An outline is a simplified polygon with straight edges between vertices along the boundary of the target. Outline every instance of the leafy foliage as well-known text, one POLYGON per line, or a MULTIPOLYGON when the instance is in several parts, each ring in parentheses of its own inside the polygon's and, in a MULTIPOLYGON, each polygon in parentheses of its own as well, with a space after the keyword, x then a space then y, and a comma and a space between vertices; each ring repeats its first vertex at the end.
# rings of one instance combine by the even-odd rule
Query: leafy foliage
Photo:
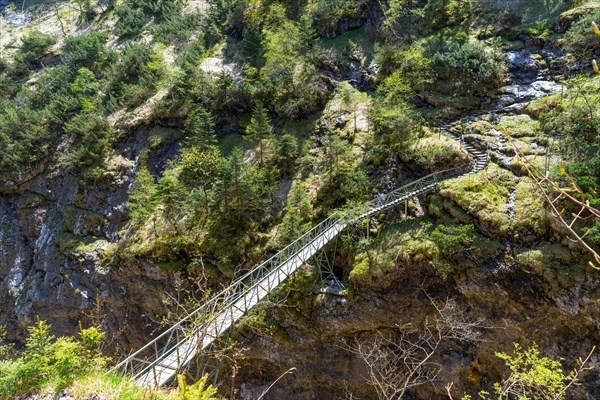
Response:
POLYGON ((440 44, 439 48, 434 51, 431 60, 433 70, 435 74, 434 84, 438 85, 435 90, 439 90, 444 94, 484 96, 494 92, 502 85, 505 72, 505 68, 499 52, 475 41, 470 41, 462 44, 454 42, 440 44))
POLYGON ((567 390, 571 384, 577 380, 577 371, 572 371, 565 375, 563 368, 560 362, 541 355, 536 343, 524 350, 519 344, 515 342, 513 356, 500 352, 495 355, 503 360, 510 371, 509 377, 502 381, 494 384, 493 394, 481 392, 478 397, 485 399, 497 398, 502 399, 567 399, 567 390))
POLYGON ((598 90, 600 83, 597 78, 590 81, 579 79, 574 79, 568 83, 569 89, 564 96, 555 95, 539 100, 530 106, 529 110, 540 120, 543 132, 552 137, 556 138, 562 154, 571 160, 572 164, 567 165, 567 169, 587 189, 593 191, 600 183, 598 179, 600 175, 600 116, 596 107, 592 105, 599 99, 598 90))
POLYGON ((584 63, 584 65, 589 65, 589 60, 597 56, 600 49, 600 41, 599 39, 590 28, 592 21, 600 21, 600 10, 597 10, 585 15, 574 23, 565 34, 561 41, 562 46, 572 53, 576 58, 584 63))
POLYGON ((44 321, 38 320, 35 324, 28 328, 29 335, 26 341, 26 347, 22 356, 16 359, 0 361, 0 394, 5 396, 17 393, 26 393, 34 389, 50 385, 58 391, 71 383, 75 379, 91 372, 101 370, 109 359, 101 356, 98 347, 105 334, 95 327, 84 329, 80 327, 80 340, 70 337, 55 338, 50 332, 50 326, 44 321))

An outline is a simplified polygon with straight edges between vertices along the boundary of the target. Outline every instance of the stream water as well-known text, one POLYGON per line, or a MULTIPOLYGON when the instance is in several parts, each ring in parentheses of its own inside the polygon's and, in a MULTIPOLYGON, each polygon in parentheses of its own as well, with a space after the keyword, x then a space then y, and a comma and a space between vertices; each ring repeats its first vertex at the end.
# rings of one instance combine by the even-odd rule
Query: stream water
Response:
POLYGON ((8 0, 0 0, 0 14, 4 20, 4 23, 15 26, 27 24, 32 20, 32 16, 23 12, 23 7, 21 7, 21 12, 16 12, 17 9, 16 4, 12 11, 7 11, 10 10, 8 0))

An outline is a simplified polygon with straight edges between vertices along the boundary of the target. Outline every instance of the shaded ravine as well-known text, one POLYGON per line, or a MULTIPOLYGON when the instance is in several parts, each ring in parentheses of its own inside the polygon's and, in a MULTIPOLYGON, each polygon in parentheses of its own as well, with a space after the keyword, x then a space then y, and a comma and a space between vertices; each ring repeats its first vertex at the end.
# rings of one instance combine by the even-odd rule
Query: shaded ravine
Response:
MULTIPOLYGON (((206 349, 223 333, 234 326, 237 321, 316 253, 350 224, 391 207, 402 201, 418 196, 433 189, 447 177, 443 175, 457 176, 468 172, 446 171, 440 174, 433 174, 419 180, 422 185, 414 187, 403 187, 341 216, 330 218, 312 229, 272 258, 260 265, 178 323, 121 362, 115 369, 130 375, 140 384, 146 386, 161 386, 166 383, 202 351, 206 349)), ((533 73, 536 63, 531 53, 513 54, 509 52, 507 56, 509 63, 509 85, 502 89, 503 93, 488 111, 463 118, 465 123, 486 114, 494 117, 519 115, 530 101, 560 91, 560 84, 544 79, 545 74, 533 73)), ((488 151, 493 151, 497 159, 508 163, 509 156, 503 153, 504 137, 499 131, 488 130, 482 136, 463 131, 450 124, 441 126, 442 132, 459 141, 463 147, 476 161, 469 173, 476 172, 484 168, 488 160, 488 151), (497 146, 489 141, 486 136, 495 137, 497 146)), ((510 215, 516 192, 512 192, 513 203, 506 206, 510 215)), ((510 240, 507 236, 505 246, 510 250, 510 240)))

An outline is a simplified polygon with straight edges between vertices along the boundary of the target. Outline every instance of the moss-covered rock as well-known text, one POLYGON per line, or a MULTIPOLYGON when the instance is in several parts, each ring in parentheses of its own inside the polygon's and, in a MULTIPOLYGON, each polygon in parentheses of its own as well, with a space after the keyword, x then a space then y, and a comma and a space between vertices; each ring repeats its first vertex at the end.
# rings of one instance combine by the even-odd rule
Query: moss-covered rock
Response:
POLYGON ((482 230, 487 234, 493 237, 505 237, 509 229, 509 217, 507 211, 507 206, 509 194, 514 187, 516 180, 512 173, 502 169, 491 163, 486 169, 475 174, 471 174, 443 182, 440 186, 440 194, 453 202, 479 221, 482 230))
POLYGON ((78 236, 102 236, 104 228, 105 228, 108 222, 105 216, 97 212, 89 210, 81 209, 73 205, 70 205, 66 207, 64 214, 64 226, 66 231, 78 236))
POLYGON ((530 244, 540 240, 540 238, 547 238, 552 237, 554 232, 551 229, 550 219, 544 207, 545 204, 532 180, 526 177, 522 177, 519 181, 516 187, 516 192, 514 208, 514 218, 512 222, 512 231, 515 239, 520 242, 530 244))

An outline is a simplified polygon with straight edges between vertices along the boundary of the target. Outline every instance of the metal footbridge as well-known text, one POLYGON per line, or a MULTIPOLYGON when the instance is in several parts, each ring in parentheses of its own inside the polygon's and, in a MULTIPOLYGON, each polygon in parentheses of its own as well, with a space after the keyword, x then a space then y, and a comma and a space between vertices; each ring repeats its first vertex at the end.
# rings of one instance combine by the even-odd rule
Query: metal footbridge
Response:
MULTIPOLYGON (((461 145, 475 158, 475 163, 471 168, 464 166, 431 174, 378 197, 366 203, 350 209, 336 212, 301 236, 292 243, 267 260, 236 280, 228 287, 216 295, 117 365, 113 371, 129 376, 141 386, 152 387, 160 387, 167 383, 196 357, 202 354, 216 340, 270 293, 322 249, 348 226, 361 219, 368 218, 400 203, 416 197, 437 187, 445 179, 479 171, 485 167, 488 159, 487 151, 461 141, 461 145)), ((451 132, 444 132, 452 137, 451 132)))

